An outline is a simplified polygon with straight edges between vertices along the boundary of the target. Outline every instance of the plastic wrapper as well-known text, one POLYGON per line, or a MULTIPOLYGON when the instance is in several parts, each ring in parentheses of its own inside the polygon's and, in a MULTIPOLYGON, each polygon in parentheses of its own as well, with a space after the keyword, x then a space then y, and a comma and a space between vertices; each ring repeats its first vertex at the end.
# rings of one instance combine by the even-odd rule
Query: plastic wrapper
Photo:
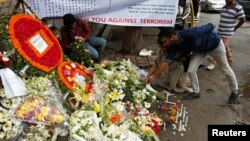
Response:
POLYGON ((16 108, 12 109, 11 114, 14 118, 25 122, 37 124, 42 124, 46 125, 55 126, 59 125, 65 121, 65 117, 62 110, 58 105, 57 107, 58 104, 53 98, 45 97, 46 95, 44 97, 40 96, 30 96, 26 97, 22 103, 18 105, 17 106, 16 108))

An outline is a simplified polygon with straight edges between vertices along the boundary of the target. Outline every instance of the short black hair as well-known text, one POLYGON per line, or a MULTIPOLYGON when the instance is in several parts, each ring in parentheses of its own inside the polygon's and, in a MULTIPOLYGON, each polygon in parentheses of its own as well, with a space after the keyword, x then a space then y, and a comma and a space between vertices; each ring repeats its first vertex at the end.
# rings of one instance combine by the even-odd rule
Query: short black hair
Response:
POLYGON ((160 33, 159 31, 157 43, 162 45, 161 40, 159 40, 163 37, 168 37, 169 39, 172 35, 176 35, 176 32, 174 28, 171 27, 167 28, 161 29, 160 33))
POLYGON ((63 16, 63 23, 65 26, 69 26, 76 22, 76 19, 74 15, 70 13, 66 14, 63 16))
POLYGON ((169 37, 169 39, 172 35, 176 35, 176 32, 174 28, 168 28, 161 30, 158 35, 158 38, 164 37, 162 36, 169 37))

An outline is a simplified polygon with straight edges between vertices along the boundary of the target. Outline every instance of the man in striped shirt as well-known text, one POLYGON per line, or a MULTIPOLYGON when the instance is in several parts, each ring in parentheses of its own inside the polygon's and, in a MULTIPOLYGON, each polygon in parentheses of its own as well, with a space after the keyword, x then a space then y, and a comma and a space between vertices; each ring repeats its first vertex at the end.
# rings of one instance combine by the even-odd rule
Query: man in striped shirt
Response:
POLYGON ((244 12, 242 6, 235 1, 237 0, 224 0, 226 1, 226 5, 222 8, 221 12, 221 16, 219 25, 218 29, 218 33, 221 37, 223 41, 224 45, 226 49, 226 53, 228 61, 228 62, 232 62, 232 57, 231 50, 229 47, 229 43, 232 36, 237 29, 242 26, 242 24, 246 21, 244 12))

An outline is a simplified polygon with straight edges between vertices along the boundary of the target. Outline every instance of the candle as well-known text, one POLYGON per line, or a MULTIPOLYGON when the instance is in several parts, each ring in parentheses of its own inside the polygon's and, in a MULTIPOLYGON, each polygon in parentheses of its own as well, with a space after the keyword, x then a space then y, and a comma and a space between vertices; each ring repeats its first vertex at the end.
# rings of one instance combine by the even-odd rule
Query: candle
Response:
POLYGON ((175 105, 177 103, 166 101, 165 102, 169 104, 175 105))
POLYGON ((163 126, 164 126, 163 129, 166 130, 166 123, 164 121, 163 126))
POLYGON ((181 106, 181 110, 180 115, 181 117, 183 110, 183 103, 181 106))
POLYGON ((182 131, 186 131, 185 125, 183 123, 182 127, 182 131))
POLYGON ((185 125, 186 127, 187 125, 188 119, 188 115, 186 118, 185 125))
POLYGON ((184 108, 183 115, 183 124, 185 122, 186 110, 184 108))
POLYGON ((176 123, 178 123, 179 111, 177 111, 176 118, 175 124, 176 123))
POLYGON ((181 131, 182 125, 182 121, 180 119, 180 123, 179 126, 178 131, 181 131))

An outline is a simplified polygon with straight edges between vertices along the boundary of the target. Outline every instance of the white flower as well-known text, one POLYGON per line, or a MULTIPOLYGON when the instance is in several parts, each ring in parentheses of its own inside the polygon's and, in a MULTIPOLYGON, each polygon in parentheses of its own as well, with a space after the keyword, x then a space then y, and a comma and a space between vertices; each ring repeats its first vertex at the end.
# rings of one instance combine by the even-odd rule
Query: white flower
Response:
POLYGON ((17 131, 9 131, 11 132, 7 132, 6 137, 6 139, 9 139, 15 137, 17 135, 17 131))
POLYGON ((150 108, 151 106, 151 104, 147 102, 144 102, 144 104, 146 108, 150 108))
POLYGON ((73 63, 70 64, 72 68, 76 68, 76 65, 73 63))
POLYGON ((121 112, 125 110, 125 106, 124 106, 123 102, 119 101, 111 104, 113 105, 111 106, 115 107, 115 109, 119 112, 121 112))
POLYGON ((4 124, 3 124, 2 128, 4 132, 6 132, 11 131, 11 127, 12 129, 11 125, 10 125, 6 123, 4 124))
POLYGON ((5 132, 1 132, 0 130, 0 139, 4 139, 6 135, 6 133, 5 132))
POLYGON ((1 132, 0 130, 0 139, 4 139, 6 135, 6 133, 5 132, 1 132))
POLYGON ((11 100, 7 99, 3 99, 1 102, 1 103, 4 107, 9 109, 10 107, 11 109, 12 104, 11 100))
POLYGON ((156 96, 154 94, 152 97, 153 100, 156 100, 156 96))

